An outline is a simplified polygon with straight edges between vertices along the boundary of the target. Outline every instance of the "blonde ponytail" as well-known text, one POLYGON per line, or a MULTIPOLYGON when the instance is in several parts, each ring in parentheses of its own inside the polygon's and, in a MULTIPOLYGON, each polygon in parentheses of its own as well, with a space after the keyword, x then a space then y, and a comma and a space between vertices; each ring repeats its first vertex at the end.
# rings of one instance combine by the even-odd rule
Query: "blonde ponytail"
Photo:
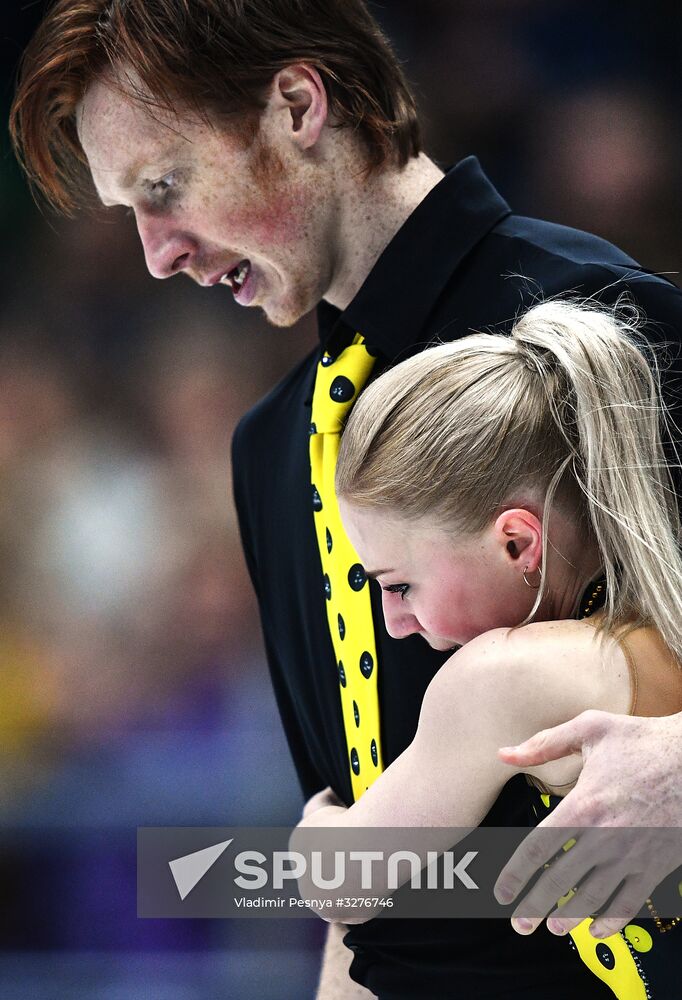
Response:
MULTIPOLYGON (((506 503, 539 494, 544 498, 543 524, 544 566, 546 561, 551 513, 555 501, 592 534, 599 548, 607 581, 607 601, 602 629, 633 622, 655 624, 678 659, 682 661, 682 564, 678 508, 661 441, 662 408, 655 360, 650 365, 638 343, 637 318, 633 308, 608 310, 593 303, 553 300, 533 306, 515 325, 510 336, 477 334, 426 350, 379 377, 361 396, 344 431, 337 469, 337 493, 360 505, 391 508, 407 518, 427 518, 465 530, 482 531, 506 503)), ((549 582, 544 579, 531 615, 537 610, 549 582)))
POLYGON ((636 313, 608 312, 587 302, 578 307, 567 302, 549 301, 534 308, 515 325, 511 336, 529 364, 534 365, 547 394, 548 410, 567 445, 570 474, 585 497, 592 531, 600 550, 607 579, 607 625, 634 617, 641 622, 654 622, 679 657, 682 652, 682 561, 679 550, 679 514, 659 430, 663 412, 655 367, 650 366, 638 345, 636 313))

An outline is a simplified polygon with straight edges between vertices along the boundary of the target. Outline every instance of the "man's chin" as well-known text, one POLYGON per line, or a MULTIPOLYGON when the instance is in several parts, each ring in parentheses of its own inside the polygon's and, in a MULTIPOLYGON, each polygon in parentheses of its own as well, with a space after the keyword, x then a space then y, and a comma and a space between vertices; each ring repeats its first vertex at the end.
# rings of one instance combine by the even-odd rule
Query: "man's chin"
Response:
POLYGON ((263 297, 257 304, 262 310, 269 324, 275 327, 282 328, 292 327, 315 310, 322 299, 322 293, 318 285, 293 279, 273 285, 267 288, 263 297))
POLYGON ((304 310, 289 309, 280 307, 269 307, 267 303, 258 304, 269 325, 278 328, 290 328, 300 321, 306 313, 304 310))

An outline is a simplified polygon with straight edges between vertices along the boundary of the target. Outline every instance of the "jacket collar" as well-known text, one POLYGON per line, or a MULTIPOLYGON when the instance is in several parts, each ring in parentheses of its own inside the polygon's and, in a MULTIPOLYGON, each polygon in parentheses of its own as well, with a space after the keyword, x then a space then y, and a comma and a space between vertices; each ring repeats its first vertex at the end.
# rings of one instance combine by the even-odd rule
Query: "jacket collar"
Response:
POLYGON ((342 329, 362 332, 368 344, 391 361, 412 345, 427 321, 449 279, 462 261, 499 221, 511 213, 511 209, 484 174, 477 159, 471 155, 453 167, 419 205, 402 226, 380 256, 353 300, 343 313, 323 301, 318 307, 320 337, 325 346, 336 340, 342 329))

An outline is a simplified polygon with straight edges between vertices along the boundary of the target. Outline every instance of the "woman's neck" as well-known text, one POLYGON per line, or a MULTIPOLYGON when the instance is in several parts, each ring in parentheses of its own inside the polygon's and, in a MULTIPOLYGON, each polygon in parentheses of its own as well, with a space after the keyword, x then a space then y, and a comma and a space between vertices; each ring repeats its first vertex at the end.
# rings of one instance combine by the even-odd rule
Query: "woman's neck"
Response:
POLYGON ((546 595, 539 610, 538 619, 551 620, 564 620, 579 617, 584 596, 591 584, 595 584, 604 575, 603 558, 596 540, 582 528, 557 511, 552 514, 551 540, 547 546, 547 565, 543 570, 546 574, 547 582, 546 595))

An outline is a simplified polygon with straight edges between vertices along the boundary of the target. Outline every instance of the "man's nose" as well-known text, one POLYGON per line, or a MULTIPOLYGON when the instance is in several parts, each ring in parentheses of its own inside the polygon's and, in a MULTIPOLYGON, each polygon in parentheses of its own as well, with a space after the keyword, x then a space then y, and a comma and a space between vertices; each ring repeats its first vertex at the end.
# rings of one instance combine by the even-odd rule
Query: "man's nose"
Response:
POLYGON ((152 276, 159 279, 165 279, 190 267, 196 254, 197 247, 195 241, 185 232, 169 225, 166 221, 138 215, 137 220, 138 231, 143 248, 147 267, 152 276))
POLYGON ((418 619, 403 606, 400 595, 383 592, 383 611, 386 629, 391 638, 400 639, 421 631, 418 619))

